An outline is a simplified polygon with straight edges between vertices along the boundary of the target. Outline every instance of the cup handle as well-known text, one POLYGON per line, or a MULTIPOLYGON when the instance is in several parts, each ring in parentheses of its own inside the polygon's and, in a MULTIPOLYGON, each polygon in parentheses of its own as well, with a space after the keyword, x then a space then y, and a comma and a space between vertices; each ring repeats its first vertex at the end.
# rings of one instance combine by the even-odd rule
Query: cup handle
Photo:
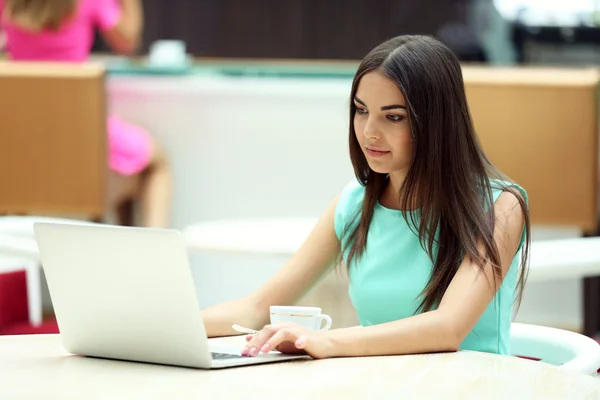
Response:
POLYGON ((332 324, 332 320, 330 316, 325 314, 320 314, 321 322, 326 321, 326 322, 325 326, 319 329, 319 331, 324 331, 328 330, 331 326, 332 324))

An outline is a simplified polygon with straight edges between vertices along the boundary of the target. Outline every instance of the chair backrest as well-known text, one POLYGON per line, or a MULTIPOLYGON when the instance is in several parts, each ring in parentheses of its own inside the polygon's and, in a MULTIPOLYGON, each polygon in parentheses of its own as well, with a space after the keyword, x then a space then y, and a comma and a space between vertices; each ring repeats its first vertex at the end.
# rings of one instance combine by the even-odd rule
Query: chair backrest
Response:
POLYGON ((575 371, 590 375, 596 375, 600 365, 600 345, 589 337, 573 332, 555 328, 519 323, 512 323, 511 328, 511 351, 513 355, 537 360, 559 366, 564 369, 575 371))
POLYGON ((543 240, 534 240, 531 245, 528 281, 544 281, 566 279, 581 279, 589 277, 595 277, 600 275, 600 237, 585 237, 583 238, 574 238, 543 240))
POLYGON ((598 182, 598 127, 597 94, 600 77, 598 69, 464 67, 463 72, 467 97, 475 128, 488 157, 499 169, 528 190, 532 224, 577 227, 588 232, 596 230, 599 214, 597 186, 598 182), (577 199, 577 206, 573 207, 573 199, 577 199))
POLYGON ((38 63, 12 62, 0 62, 0 193, 0 214, 72 214, 99 217, 106 211, 106 188, 108 183, 105 85, 105 69, 100 65, 88 64, 38 63))

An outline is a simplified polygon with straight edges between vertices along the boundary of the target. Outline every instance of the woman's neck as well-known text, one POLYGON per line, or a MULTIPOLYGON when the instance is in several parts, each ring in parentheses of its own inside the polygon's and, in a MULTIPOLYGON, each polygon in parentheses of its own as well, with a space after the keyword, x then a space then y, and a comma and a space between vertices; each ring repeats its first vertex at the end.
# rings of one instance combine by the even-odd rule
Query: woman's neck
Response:
POLYGON ((401 192, 402 186, 406 177, 406 171, 396 171, 388 174, 388 182, 384 190, 379 199, 380 204, 387 208, 393 209, 402 210, 401 197, 401 192))

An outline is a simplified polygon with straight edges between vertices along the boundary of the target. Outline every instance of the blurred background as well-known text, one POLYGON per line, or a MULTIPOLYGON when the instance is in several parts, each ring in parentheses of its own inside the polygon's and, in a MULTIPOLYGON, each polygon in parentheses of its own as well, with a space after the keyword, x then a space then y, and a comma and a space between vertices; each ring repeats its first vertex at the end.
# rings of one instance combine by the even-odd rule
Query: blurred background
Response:
MULTIPOLYGON (((9 59, 0 66, 0 192, 0 234, 31 240, 30 216, 84 219, 138 226, 140 183, 131 178, 114 183, 105 166, 107 143, 101 137, 111 127, 105 116, 114 115, 148 133, 162 153, 156 164, 170 173, 166 226, 185 231, 191 244, 190 258, 201 308, 248 293, 285 262, 285 251, 265 251, 264 255, 207 251, 216 244, 204 244, 196 235, 210 221, 292 221, 278 234, 285 235, 299 222, 318 217, 329 202, 354 177, 347 151, 348 110, 351 79, 361 57, 382 41, 401 34, 432 34, 452 48, 463 63, 469 105, 483 146, 495 165, 529 191, 535 242, 553 244, 532 249, 532 270, 517 320, 578 331, 595 337, 600 326, 600 256, 600 245, 581 239, 598 236, 598 115, 597 94, 600 66, 600 0, 419 0, 326 0, 197 0, 144 0, 143 4, 144 27, 136 54, 116 54, 103 35, 95 33, 91 59, 85 72, 36 67, 37 81, 29 83, 9 59), (120 193, 119 202, 113 202, 114 192, 120 193)), ((19 266, 28 264, 5 249, 6 257, 0 265, 0 332, 25 333, 55 330, 51 301, 44 279, 36 290, 19 266), (40 301, 44 324, 31 320, 32 302, 40 301)), ((28 271, 40 269, 36 262, 28 271)))
MULTIPOLYGON (((168 3, 160 0, 144 0, 146 25, 143 35, 142 52, 147 52, 154 41, 161 39, 177 39, 185 42, 191 55, 207 57, 359 60, 377 43, 400 34, 424 34, 436 36, 455 48, 463 60, 488 62, 494 64, 551 64, 570 65, 593 64, 598 62, 597 41, 600 4, 595 0, 425 0, 414 3, 400 0, 380 0, 370 3, 357 0, 292 0, 284 2, 258 0, 250 3, 242 0, 204 0, 191 3, 184 0, 174 0, 168 3)), ((108 47, 98 37, 94 51, 108 51, 108 47)))

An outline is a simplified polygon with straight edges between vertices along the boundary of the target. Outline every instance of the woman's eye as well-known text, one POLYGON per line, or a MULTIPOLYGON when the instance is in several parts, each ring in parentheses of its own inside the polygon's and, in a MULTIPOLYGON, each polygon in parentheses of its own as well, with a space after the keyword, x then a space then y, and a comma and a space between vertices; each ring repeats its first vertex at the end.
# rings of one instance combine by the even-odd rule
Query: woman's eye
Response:
POLYGON ((357 114, 361 114, 362 115, 367 114, 367 110, 363 108, 357 107, 355 105, 355 110, 357 114))
POLYGON ((403 120, 404 120, 405 117, 400 115, 388 115, 387 118, 389 120, 392 122, 399 122, 403 120))

